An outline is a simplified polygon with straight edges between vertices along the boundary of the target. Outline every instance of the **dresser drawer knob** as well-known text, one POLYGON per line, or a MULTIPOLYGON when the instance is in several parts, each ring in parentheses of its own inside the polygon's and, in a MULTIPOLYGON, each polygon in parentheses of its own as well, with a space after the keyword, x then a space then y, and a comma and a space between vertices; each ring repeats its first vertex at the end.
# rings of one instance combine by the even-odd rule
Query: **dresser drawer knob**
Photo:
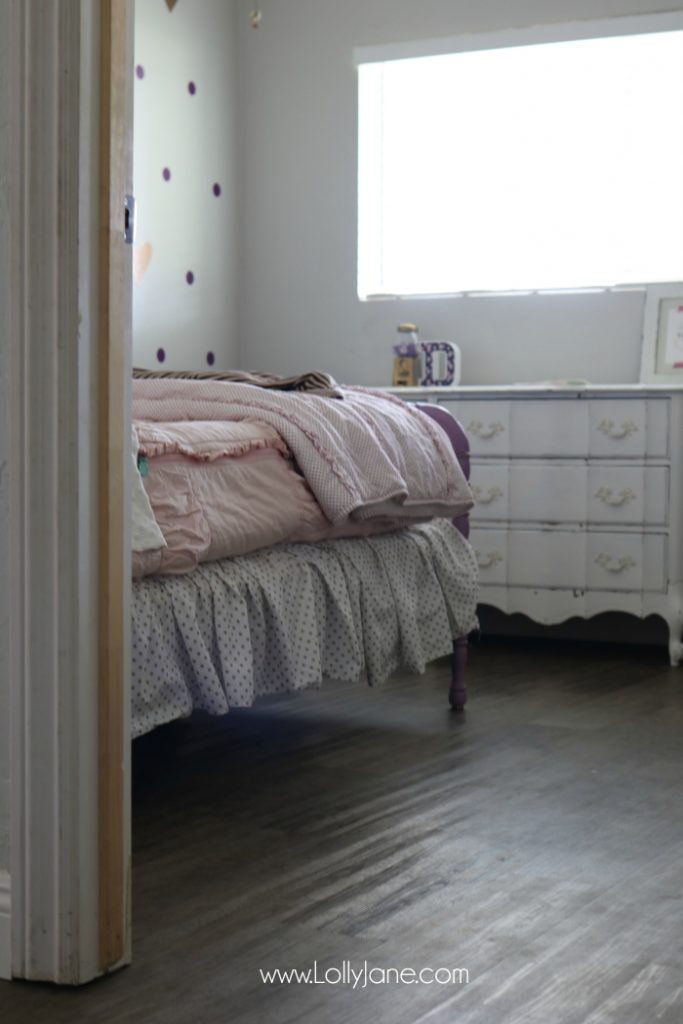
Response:
POLYGON ((467 430, 479 439, 485 440, 493 438, 498 434, 504 432, 505 426, 497 420, 490 423, 486 426, 480 421, 473 421, 469 423, 467 430))
POLYGON ((499 562, 503 561, 503 556, 498 552, 494 551, 490 551, 483 555, 480 551, 475 551, 476 561, 479 568, 484 569, 491 568, 499 562))
POLYGON ((618 560, 607 554, 601 553, 596 557, 595 562, 605 570, 611 573, 619 573, 636 565, 635 560, 630 556, 621 556, 618 560))
POLYGON ((636 498, 635 493, 630 489, 623 489, 616 495, 611 488, 601 487, 594 495, 606 505, 612 507, 620 507, 625 505, 636 498))
POLYGON ((615 439, 622 439, 627 438, 632 434, 637 433, 639 429, 638 425, 632 420, 625 421, 619 426, 612 420, 605 419, 601 421, 598 426, 598 430, 608 437, 615 439))
POLYGON ((499 487, 495 486, 487 488, 474 485, 471 489, 476 503, 481 504, 491 504, 504 494, 503 490, 499 487))

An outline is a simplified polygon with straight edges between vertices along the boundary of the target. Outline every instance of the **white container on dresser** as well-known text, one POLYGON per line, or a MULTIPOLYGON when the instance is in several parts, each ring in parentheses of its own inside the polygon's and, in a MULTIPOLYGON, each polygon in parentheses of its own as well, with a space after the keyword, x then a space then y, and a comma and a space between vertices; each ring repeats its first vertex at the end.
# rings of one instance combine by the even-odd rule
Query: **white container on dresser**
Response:
POLYGON ((668 623, 670 663, 680 664, 683 650, 683 388, 636 386, 594 386, 577 389, 522 387, 482 387, 390 389, 407 400, 442 404, 463 424, 471 445, 471 484, 476 503, 471 513, 471 538, 480 568, 481 601, 508 613, 521 612, 540 623, 554 624, 575 616, 587 618, 605 611, 623 611, 642 617, 656 613, 668 623))

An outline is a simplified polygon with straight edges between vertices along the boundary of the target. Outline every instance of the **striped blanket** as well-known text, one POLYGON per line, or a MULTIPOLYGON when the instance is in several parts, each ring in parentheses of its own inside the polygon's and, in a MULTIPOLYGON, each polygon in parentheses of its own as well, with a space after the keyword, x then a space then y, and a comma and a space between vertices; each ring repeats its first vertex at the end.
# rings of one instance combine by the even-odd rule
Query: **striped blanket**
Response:
POLYGON ((343 394, 336 382, 329 374, 316 370, 293 376, 285 377, 260 372, 231 370, 225 371, 196 371, 152 370, 141 368, 133 368, 133 379, 217 380, 249 384, 263 388, 287 391, 314 393, 320 397, 343 398, 343 394))

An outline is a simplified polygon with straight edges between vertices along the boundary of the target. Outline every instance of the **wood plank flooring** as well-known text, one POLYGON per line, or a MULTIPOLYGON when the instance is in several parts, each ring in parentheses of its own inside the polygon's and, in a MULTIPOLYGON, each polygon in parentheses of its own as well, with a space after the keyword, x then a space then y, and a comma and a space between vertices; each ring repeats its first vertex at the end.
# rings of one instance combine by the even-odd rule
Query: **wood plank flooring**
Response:
POLYGON ((398 676, 380 691, 331 683, 319 692, 278 698, 219 720, 199 720, 153 734, 136 743, 134 803, 134 966, 77 992, 21 983, 0 984, 0 1021, 105 1024, 385 1024, 681 1024, 683 1011, 683 671, 668 668, 660 649, 489 640, 471 651, 471 701, 464 717, 448 712, 446 664, 436 665, 423 677, 398 676), (309 968, 316 960, 319 976, 349 960, 354 968, 467 968, 469 984, 266 985, 260 981, 259 968, 309 968))

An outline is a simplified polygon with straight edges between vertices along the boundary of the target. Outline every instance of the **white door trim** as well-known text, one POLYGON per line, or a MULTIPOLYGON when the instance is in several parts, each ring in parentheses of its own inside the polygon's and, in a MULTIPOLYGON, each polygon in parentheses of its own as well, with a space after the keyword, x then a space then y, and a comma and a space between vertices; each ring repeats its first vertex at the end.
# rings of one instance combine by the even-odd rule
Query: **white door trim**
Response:
POLYGON ((0 978, 11 978, 11 902, 10 879, 9 873, 5 870, 0 870, 0 978))
POLYGON ((11 925, 11 974, 15 977, 78 985, 101 973, 98 937, 98 491, 97 487, 98 391, 99 110, 99 4, 88 0, 2 0, 0 26, 7 93, 2 99, 3 148, 0 181, 10 236, 10 267, 0 284, 0 300, 7 310, 9 358, 9 577, 11 590, 9 664, 11 755, 10 804, 10 887, 0 899, 0 917, 11 925))

